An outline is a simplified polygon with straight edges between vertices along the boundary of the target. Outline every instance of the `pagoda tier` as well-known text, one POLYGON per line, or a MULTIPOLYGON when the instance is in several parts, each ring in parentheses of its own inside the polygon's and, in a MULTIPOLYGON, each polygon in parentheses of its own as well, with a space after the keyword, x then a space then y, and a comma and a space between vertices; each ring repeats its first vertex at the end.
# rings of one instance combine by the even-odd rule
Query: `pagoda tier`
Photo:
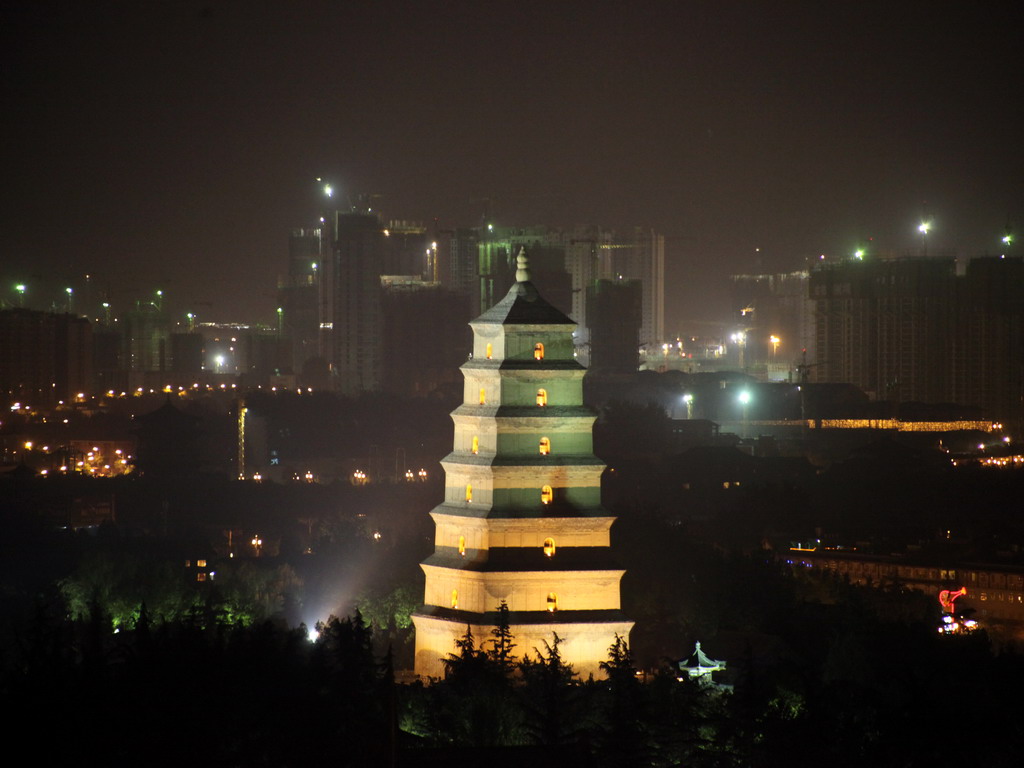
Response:
POLYGON ((600 481, 605 465, 593 455, 592 432, 595 415, 582 404, 583 368, 574 359, 572 335, 576 324, 538 295, 530 280, 522 253, 517 281, 504 299, 470 324, 474 334, 473 357, 461 368, 465 379, 464 402, 453 412, 454 450, 441 462, 446 474, 445 499, 431 513, 436 525, 434 554, 421 564, 426 578, 423 606, 412 616, 416 627, 416 672, 433 677, 443 673, 442 662, 468 627, 479 640, 490 637, 501 601, 508 605, 510 628, 520 651, 528 653, 559 636, 563 658, 582 675, 601 675, 600 667, 617 635, 627 638, 633 624, 620 611, 620 584, 623 573, 610 551, 610 529, 615 520, 600 505, 600 481))

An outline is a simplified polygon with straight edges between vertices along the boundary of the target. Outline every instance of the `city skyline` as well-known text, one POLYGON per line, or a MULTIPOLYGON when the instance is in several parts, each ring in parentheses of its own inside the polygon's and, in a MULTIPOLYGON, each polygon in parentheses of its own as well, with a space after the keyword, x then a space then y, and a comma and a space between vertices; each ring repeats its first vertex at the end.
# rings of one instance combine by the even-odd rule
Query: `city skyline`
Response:
POLYGON ((651 227, 666 238, 666 330, 672 334, 685 319, 712 317, 724 301, 727 274, 794 270, 808 257, 846 255, 869 242, 878 250, 902 252, 923 247, 917 224, 929 218, 928 253, 997 254, 1006 228, 1019 225, 1024 175, 1014 145, 1023 117, 1012 96, 1021 68, 1013 49, 1022 9, 1006 3, 971 9, 948 3, 825 9, 802 3, 783 10, 647 3, 627 12, 601 3, 585 9, 386 3, 360 7, 312 3, 186 4, 159 11, 100 3, 81 8, 42 3, 3 11, 6 193, 0 229, 5 294, 37 275, 65 282, 88 273, 119 295, 138 298, 160 288, 173 298, 210 305, 209 320, 273 319, 275 278, 285 270, 289 231, 310 224, 322 205, 317 176, 333 184, 339 201, 359 192, 380 193, 385 215, 448 227, 477 225, 486 210, 500 225, 651 227))

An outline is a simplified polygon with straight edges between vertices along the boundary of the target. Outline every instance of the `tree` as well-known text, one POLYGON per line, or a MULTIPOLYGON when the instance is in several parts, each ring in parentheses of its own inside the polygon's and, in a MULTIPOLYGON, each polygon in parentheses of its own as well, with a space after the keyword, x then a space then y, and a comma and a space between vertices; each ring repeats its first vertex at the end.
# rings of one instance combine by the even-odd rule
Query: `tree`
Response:
POLYGON ((525 654, 519 666, 523 684, 520 691, 525 717, 524 728, 529 739, 539 745, 552 746, 569 744, 581 740, 586 725, 584 689, 578 684, 574 670, 562 660, 559 648, 562 641, 558 634, 553 632, 551 644, 543 640, 545 651, 535 648, 536 661, 525 654))
POLYGON ((492 646, 488 656, 504 671, 509 671, 513 665, 514 659, 511 652, 516 646, 510 629, 509 618, 509 610, 506 602, 503 598, 498 607, 498 617, 496 625, 490 632, 493 637, 492 646))
POLYGON ((649 746, 647 742, 645 725, 647 721, 645 702, 645 692, 637 676, 627 641, 618 634, 610 647, 608 660, 600 663, 600 667, 608 676, 604 686, 605 700, 602 708, 605 721, 599 737, 601 759, 609 766, 637 766, 649 764, 649 746))

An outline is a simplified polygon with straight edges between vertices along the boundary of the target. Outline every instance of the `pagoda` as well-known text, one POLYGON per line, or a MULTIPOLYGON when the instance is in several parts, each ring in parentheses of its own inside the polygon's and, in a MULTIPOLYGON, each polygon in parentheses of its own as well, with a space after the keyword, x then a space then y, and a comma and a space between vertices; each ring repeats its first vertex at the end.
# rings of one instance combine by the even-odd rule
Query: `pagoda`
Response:
POLYGON ((470 323, 474 338, 472 357, 463 365, 464 401, 454 412, 454 448, 441 463, 446 473, 445 500, 431 512, 436 526, 434 553, 421 564, 425 577, 424 604, 412 615, 416 633, 415 672, 427 678, 443 675, 442 660, 455 651, 455 642, 469 629, 478 642, 489 640, 503 601, 518 654, 530 653, 559 637, 561 657, 581 675, 603 676, 599 667, 618 635, 626 640, 633 625, 620 611, 620 582, 624 572, 611 557, 610 530, 615 519, 600 504, 600 479, 605 466, 593 453, 592 430, 596 415, 583 405, 582 384, 585 370, 574 358, 573 321, 541 297, 530 280, 527 256, 520 250, 515 281, 505 298, 470 323))

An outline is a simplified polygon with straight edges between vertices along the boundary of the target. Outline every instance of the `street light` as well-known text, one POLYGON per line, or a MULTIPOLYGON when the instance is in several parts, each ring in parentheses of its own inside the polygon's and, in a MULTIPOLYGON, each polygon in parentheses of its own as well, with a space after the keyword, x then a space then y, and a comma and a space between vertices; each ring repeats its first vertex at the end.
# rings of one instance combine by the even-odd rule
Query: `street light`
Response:
POLYGON ((854 253, 855 258, 859 260, 863 260, 865 253, 866 252, 862 249, 857 249, 854 253))
POLYGON ((751 400, 751 396, 748 390, 742 390, 738 396, 738 400, 742 407, 743 421, 746 422, 748 417, 748 406, 751 400))
POLYGON ((927 235, 932 226, 931 221, 922 221, 918 227, 918 231, 921 235, 922 243, 922 255, 927 257, 927 235))
POLYGON ((70 287, 66 287, 65 290, 67 297, 67 311, 69 314, 72 310, 72 305, 73 289, 70 287))
POLYGON ((746 334, 743 330, 735 333, 731 334, 731 340, 738 345, 738 364, 741 369, 744 367, 744 350, 746 338, 746 334))
POLYGON ((686 406, 687 410, 687 418, 688 420, 692 419, 693 407, 693 396, 690 392, 683 395, 682 399, 686 406))
POLYGON ((18 284, 14 286, 15 290, 18 294, 19 307, 24 307, 24 299, 25 293, 27 288, 25 284, 18 284))
POLYGON ((773 347, 773 360, 776 356, 777 348, 781 341, 779 337, 773 334, 771 335, 769 340, 773 347))

